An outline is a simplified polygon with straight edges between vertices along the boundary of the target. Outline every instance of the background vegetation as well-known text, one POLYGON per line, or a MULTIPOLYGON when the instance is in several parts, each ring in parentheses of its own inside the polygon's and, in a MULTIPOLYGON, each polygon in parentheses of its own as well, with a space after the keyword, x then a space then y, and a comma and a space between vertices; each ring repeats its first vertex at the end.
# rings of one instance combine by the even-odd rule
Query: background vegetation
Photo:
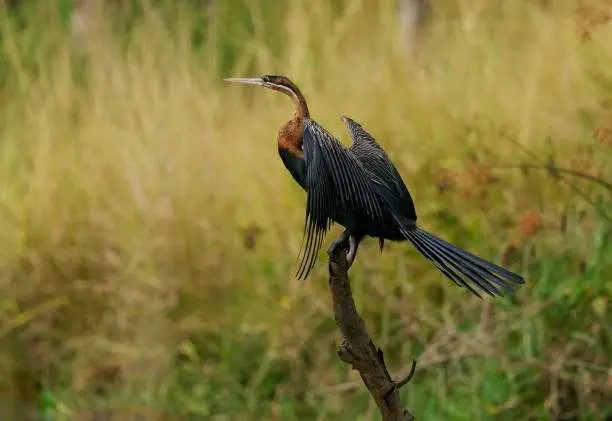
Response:
POLYGON ((358 305, 394 372, 406 372, 413 357, 419 361, 416 377, 402 395, 419 420, 601 420, 612 415, 612 241, 610 191, 596 183, 552 171, 516 168, 519 164, 555 165, 603 179, 612 179, 612 25, 606 23, 610 2, 531 2, 439 1, 425 39, 415 54, 407 54, 398 42, 394 2, 299 0, 293 2, 225 0, 207 8, 178 2, 113 5, 103 11, 77 46, 69 34, 69 3, 39 2, 2 15, 0 79, 0 409, 2 419, 26 420, 35 412, 54 420, 85 420, 97 413, 116 420, 375 420, 380 418, 358 377, 334 353, 339 337, 330 310, 324 253, 307 283, 293 279, 302 233, 305 196, 283 168, 276 151, 275 131, 290 115, 290 104, 285 97, 259 89, 222 84, 221 77, 277 73, 289 75, 305 92, 315 119, 347 142, 340 115, 346 113, 372 132, 393 158, 413 194, 422 225, 457 244, 527 275, 527 284, 512 298, 480 301, 447 281, 408 244, 389 244, 381 256, 375 240, 366 241, 350 273, 358 305))

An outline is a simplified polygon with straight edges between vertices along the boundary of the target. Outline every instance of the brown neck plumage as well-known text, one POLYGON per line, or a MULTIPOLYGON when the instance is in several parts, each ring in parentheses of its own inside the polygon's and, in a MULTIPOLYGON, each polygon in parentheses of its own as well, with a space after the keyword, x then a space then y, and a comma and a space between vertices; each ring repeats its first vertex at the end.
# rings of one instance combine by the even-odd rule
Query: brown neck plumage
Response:
POLYGON ((291 98, 294 104, 295 109, 294 113, 295 117, 308 118, 310 117, 309 110, 305 99, 296 85, 289 81, 282 85, 274 86, 273 89, 286 94, 291 98))
POLYGON ((288 151, 292 154, 300 159, 304 159, 304 156, 302 144, 303 140, 302 136, 304 128, 304 119, 310 117, 309 110, 305 99, 295 84, 287 80, 283 85, 274 86, 274 89, 287 95, 292 99, 295 108, 294 113, 294 117, 279 129, 278 137, 279 147, 288 151))
POLYGON ((310 116, 309 110, 305 99, 301 93, 296 89, 292 94, 292 99, 294 103, 295 109, 295 116, 305 118, 309 118, 310 116))

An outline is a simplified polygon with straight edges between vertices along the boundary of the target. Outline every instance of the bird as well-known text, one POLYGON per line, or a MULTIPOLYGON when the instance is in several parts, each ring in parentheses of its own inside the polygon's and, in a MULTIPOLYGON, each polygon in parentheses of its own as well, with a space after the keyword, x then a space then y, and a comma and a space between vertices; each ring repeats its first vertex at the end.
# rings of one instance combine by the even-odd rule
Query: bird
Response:
POLYGON ((370 133, 354 120, 345 115, 340 116, 353 142, 348 148, 312 118, 305 98, 295 83, 286 76, 268 74, 260 77, 242 78, 223 78, 227 82, 261 86, 287 95, 293 101, 294 109, 293 117, 280 127, 277 134, 278 153, 285 167, 297 183, 306 193, 306 208, 302 243, 296 277, 305 280, 313 268, 325 235, 335 222, 345 228, 342 234, 329 245, 328 254, 340 247, 346 252, 347 270, 353 265, 360 244, 365 237, 377 238, 382 253, 385 240, 396 242, 409 242, 446 277, 459 286, 482 298, 483 293, 493 296, 502 296, 514 292, 515 286, 525 283, 524 277, 473 254, 440 238, 417 225, 417 215, 413 200, 399 172, 384 150, 370 133))

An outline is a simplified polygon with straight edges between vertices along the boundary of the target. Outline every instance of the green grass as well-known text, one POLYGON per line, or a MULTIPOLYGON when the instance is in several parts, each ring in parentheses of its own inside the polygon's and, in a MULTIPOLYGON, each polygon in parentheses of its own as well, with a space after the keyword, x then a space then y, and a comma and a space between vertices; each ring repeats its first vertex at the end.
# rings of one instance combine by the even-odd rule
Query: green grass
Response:
MULTIPOLYGON (((383 348, 392 373, 406 372, 413 357, 419 360, 416 376, 401 396, 420 420, 543 420, 574 412, 576 420, 597 420, 612 412, 612 241, 610 191, 582 179, 557 180, 545 171, 509 169, 519 163, 545 164, 550 157, 557 165, 611 180, 612 146, 594 139, 593 132, 612 120, 612 26, 594 28, 590 42, 578 38, 573 5, 563 1, 547 8, 528 2, 441 2, 427 40, 416 56, 407 56, 399 46, 391 2, 337 1, 254 2, 226 1, 206 18, 192 10, 144 4, 98 26, 90 35, 86 52, 76 53, 67 31, 68 9, 54 6, 47 10, 2 18, 0 77, 0 325, 0 412, 15 420, 20 408, 38 408, 53 420, 84 419, 96 408, 107 409, 110 419, 315 420, 380 420, 358 376, 335 356, 340 338, 331 313, 324 251, 307 283, 294 280, 306 199, 277 158, 275 130, 292 115, 288 99, 260 89, 222 84, 222 77, 277 73, 289 75, 306 94, 314 118, 345 142, 349 141, 339 116, 346 113, 372 132, 393 158, 414 197, 422 226, 476 253, 527 275, 527 284, 512 298, 480 301, 449 282, 407 244, 390 244, 381 256, 376 240, 366 240, 350 273, 357 304, 376 343, 383 348)), ((335 227, 327 242, 341 230, 335 227)))

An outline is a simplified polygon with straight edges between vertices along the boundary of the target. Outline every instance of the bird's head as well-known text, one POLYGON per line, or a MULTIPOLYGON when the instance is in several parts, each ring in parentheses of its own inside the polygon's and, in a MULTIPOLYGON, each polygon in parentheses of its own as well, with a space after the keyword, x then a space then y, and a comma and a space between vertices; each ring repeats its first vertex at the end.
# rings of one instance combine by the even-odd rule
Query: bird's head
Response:
POLYGON ((264 75, 264 76, 252 78, 225 78, 224 81, 230 82, 262 86, 271 89, 289 94, 296 91, 299 91, 295 84, 286 76, 276 75, 264 75))
POLYGON ((304 98, 297 86, 288 77, 280 75, 264 75, 260 77, 250 78, 224 78, 225 81, 230 82, 262 86, 285 94, 291 97, 296 106, 296 109, 301 116, 308 117, 309 115, 308 109, 304 98))

